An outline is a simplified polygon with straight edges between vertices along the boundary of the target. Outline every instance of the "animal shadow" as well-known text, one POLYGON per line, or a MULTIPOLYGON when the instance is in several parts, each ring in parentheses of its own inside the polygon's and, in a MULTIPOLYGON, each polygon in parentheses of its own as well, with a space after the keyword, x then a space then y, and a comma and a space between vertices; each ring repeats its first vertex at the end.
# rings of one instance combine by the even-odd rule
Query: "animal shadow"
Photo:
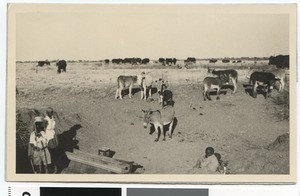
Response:
POLYGON ((267 98, 267 93, 265 91, 265 87, 261 86, 258 86, 256 90, 257 94, 253 94, 253 86, 249 84, 243 84, 244 90, 245 88, 245 93, 254 98, 256 98, 258 94, 260 94, 264 96, 264 98, 267 98))
MULTIPOLYGON (((123 90, 122 91, 122 97, 128 95, 129 95, 129 89, 128 88, 123 90)), ((139 88, 132 88, 132 95, 133 95, 141 91, 141 89, 139 88)))
POLYGON ((80 142, 76 139, 77 131, 83 127, 79 124, 75 124, 77 125, 72 126, 69 130, 62 133, 63 134, 58 135, 59 144, 57 148, 56 148, 52 157, 51 158, 53 159, 53 163, 56 165, 57 171, 56 173, 61 173, 63 169, 68 167, 70 162, 71 161, 67 158, 66 151, 71 152, 73 152, 74 149, 79 149, 78 143, 80 142))
POLYGON ((155 128, 154 125, 151 124, 150 128, 149 135, 151 135, 155 132, 155 128))
MULTIPOLYGON (((221 88, 219 92, 220 96, 222 93, 222 95, 226 95, 227 94, 227 90, 222 88, 221 88)), ((216 96, 217 95, 217 91, 210 91, 208 92, 210 96, 213 95, 211 96, 216 96)))
POLYGON ((225 90, 229 89, 233 91, 234 91, 234 86, 232 85, 227 84, 223 85, 221 89, 227 89, 225 90))
MULTIPOLYGON (((173 124, 171 128, 171 134, 170 132, 171 136, 172 136, 176 127, 178 123, 178 121, 176 117, 174 117, 173 124)), ((169 130, 169 126, 171 125, 164 125, 163 128, 163 134, 165 135, 168 130, 169 130)))
POLYGON ((252 90, 253 86, 249 84, 243 84, 244 89, 246 94, 248 94, 253 97, 253 93, 252 90))
MULTIPOLYGON (((155 87, 151 87, 151 97, 149 96, 149 92, 150 90, 148 87, 146 90, 146 94, 147 100, 149 97, 150 99, 153 95, 154 94, 158 92, 158 89, 155 87)), ((152 98, 152 100, 153 100, 153 99, 152 98)))

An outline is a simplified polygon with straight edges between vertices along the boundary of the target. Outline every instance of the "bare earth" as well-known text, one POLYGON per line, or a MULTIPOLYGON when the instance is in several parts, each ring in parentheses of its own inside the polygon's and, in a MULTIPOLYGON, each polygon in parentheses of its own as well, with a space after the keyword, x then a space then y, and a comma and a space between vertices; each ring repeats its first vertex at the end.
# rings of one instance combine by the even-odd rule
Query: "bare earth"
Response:
MULTIPOLYGON (((37 109, 45 108, 50 106, 54 108, 60 118, 57 119, 59 131, 64 132, 76 124, 80 124, 82 128, 78 129, 75 136, 80 150, 97 154, 100 147, 108 147, 115 153, 113 158, 132 161, 142 166, 135 173, 156 174, 176 174, 199 173, 199 170, 192 169, 199 157, 204 155, 205 148, 209 146, 213 147, 215 151, 221 154, 223 161, 228 161, 229 174, 289 174, 289 149, 266 149, 268 145, 275 141, 278 136, 289 132, 289 120, 279 120, 277 113, 281 109, 270 99, 265 99, 261 94, 255 99, 245 93, 243 85, 248 83, 246 77, 248 70, 238 70, 239 74, 238 90, 236 94, 231 94, 231 90, 227 88, 227 93, 220 96, 220 100, 216 101, 216 96, 212 95, 213 101, 203 101, 201 84, 203 79, 207 74, 205 69, 108 69, 101 69, 94 66, 77 66, 69 64, 67 68, 67 73, 57 74, 54 66, 50 68, 42 68, 36 73, 32 65, 17 64, 17 110, 22 108, 37 109), (116 79, 118 75, 135 75, 143 71, 149 72, 154 76, 163 77, 169 81, 170 85, 169 89, 173 92, 175 114, 177 121, 172 140, 167 137, 165 142, 160 139, 156 144, 154 141, 156 132, 149 136, 150 128, 144 129, 142 125, 142 109, 161 109, 156 92, 149 101, 140 100, 140 91, 136 91, 132 100, 126 94, 123 100, 114 99, 116 87, 116 79)), ((271 96, 273 97, 280 96, 276 89, 271 96)))

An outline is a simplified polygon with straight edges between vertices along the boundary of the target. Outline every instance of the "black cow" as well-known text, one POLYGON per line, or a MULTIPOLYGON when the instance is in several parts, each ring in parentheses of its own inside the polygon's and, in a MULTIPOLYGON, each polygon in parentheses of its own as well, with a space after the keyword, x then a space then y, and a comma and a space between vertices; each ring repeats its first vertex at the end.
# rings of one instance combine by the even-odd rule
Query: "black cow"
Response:
POLYGON ((56 65, 58 68, 57 73, 59 73, 59 75, 62 71, 65 72, 66 72, 66 68, 67 64, 65 60, 59 60, 56 64, 56 65))
POLYGON ((161 65, 165 65, 165 58, 160 58, 157 60, 161 63, 163 64, 161 65))
POLYGON ((188 63, 196 63, 196 58, 192 57, 189 57, 183 62, 188 63))
POLYGON ((228 59, 222 59, 222 62, 225 63, 229 63, 231 61, 228 59))
POLYGON ((173 58, 173 64, 175 65, 177 61, 177 59, 175 58, 173 58))
POLYGON ((131 58, 124 58, 122 61, 123 64, 128 63, 128 64, 132 64, 132 60, 134 59, 131 58))
POLYGON ((123 60, 120 58, 116 58, 118 59, 112 59, 112 63, 114 64, 118 64, 122 63, 123 60))
POLYGON ((133 60, 132 64, 141 64, 142 63, 142 59, 140 58, 133 58, 133 60))
POLYGON ((210 58, 209 63, 215 63, 219 60, 215 59, 211 59, 210 58))
POLYGON ((38 61, 38 65, 36 66, 43 67, 45 65, 50 65, 50 62, 48 61, 38 61))
POLYGON ((166 58, 165 63, 166 61, 166 64, 170 66, 170 65, 174 64, 175 65, 177 61, 177 59, 175 58, 166 58))
POLYGON ((165 61, 167 65, 171 65, 169 64, 173 63, 173 59, 171 58, 166 58, 166 61, 165 61))
POLYGON ((110 60, 108 59, 106 59, 104 60, 105 64, 109 64, 110 60))
POLYGON ((277 68, 282 68, 282 69, 286 68, 289 69, 289 55, 279 55, 277 56, 271 56, 269 59, 269 65, 276 65, 277 68))
POLYGON ((162 63, 166 60, 164 58, 160 58, 157 60, 161 63, 162 63))
POLYGON ((142 64, 147 64, 151 61, 150 60, 149 58, 145 58, 143 59, 142 60, 142 64))
POLYGON ((253 72, 250 77, 249 84, 253 86, 252 89, 252 94, 255 99, 257 96, 257 88, 258 86, 262 86, 263 87, 263 91, 265 94, 265 98, 269 97, 271 92, 275 85, 275 82, 278 80, 273 73, 263 72, 253 72))

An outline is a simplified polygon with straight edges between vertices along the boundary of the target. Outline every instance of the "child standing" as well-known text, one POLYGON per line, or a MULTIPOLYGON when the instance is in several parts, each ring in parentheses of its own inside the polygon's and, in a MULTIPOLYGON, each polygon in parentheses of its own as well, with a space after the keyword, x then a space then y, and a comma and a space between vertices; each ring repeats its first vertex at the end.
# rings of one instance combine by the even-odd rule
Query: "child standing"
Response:
POLYGON ((55 131, 55 127, 56 123, 53 115, 54 113, 53 108, 50 107, 46 109, 46 115, 45 119, 46 123, 46 139, 47 137, 49 151, 51 155, 53 162, 52 166, 51 167, 51 173, 55 173, 57 169, 57 156, 58 139, 55 131))
POLYGON ((32 148, 32 155, 31 153, 30 157, 32 160, 35 172, 36 173, 42 173, 42 166, 44 167, 45 173, 48 173, 48 167, 51 163, 51 158, 47 145, 47 141, 46 134, 44 131, 44 122, 42 117, 35 117, 34 126, 34 130, 30 135, 30 139, 29 144, 30 142, 30 148, 32 148))

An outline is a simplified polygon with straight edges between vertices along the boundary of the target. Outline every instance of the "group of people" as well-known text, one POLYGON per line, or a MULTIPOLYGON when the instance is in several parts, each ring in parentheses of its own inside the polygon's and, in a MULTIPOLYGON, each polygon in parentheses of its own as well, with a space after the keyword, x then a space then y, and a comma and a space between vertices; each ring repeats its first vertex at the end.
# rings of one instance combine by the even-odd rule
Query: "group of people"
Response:
POLYGON ((211 147, 207 147, 205 150, 205 155, 198 160, 196 166, 194 167, 201 170, 201 173, 210 174, 218 173, 222 173, 226 174, 226 164, 223 164, 223 161, 221 160, 221 156, 219 153, 215 153, 214 150, 215 149, 211 147))
POLYGON ((56 150, 58 146, 58 140, 57 135, 55 131, 55 120, 53 115, 54 113, 53 109, 49 107, 46 111, 45 117, 41 116, 35 117, 33 130, 30 135, 28 150, 28 154, 34 173, 56 173, 56 166, 53 159, 55 156, 56 150))

